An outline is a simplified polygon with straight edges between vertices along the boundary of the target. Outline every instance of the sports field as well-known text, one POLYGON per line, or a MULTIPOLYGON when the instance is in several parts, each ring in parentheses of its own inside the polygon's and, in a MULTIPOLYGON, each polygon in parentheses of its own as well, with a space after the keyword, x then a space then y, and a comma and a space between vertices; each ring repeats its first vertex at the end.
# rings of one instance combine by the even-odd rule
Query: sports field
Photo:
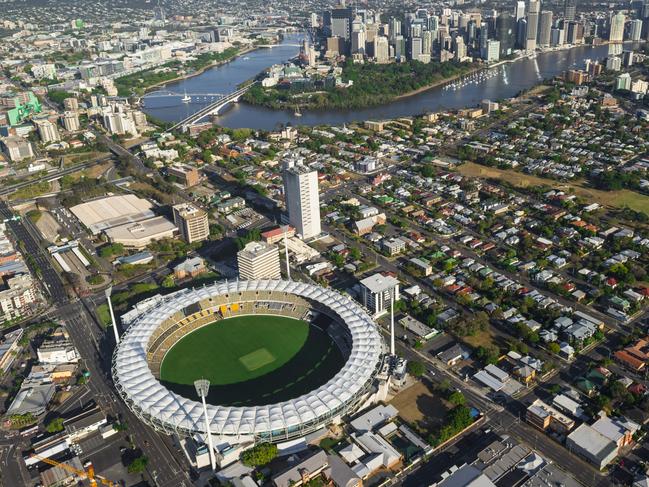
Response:
POLYGON ((327 334, 303 321, 283 317, 264 315, 234 317, 219 321, 198 329, 184 337, 168 351, 161 365, 160 380, 168 388, 186 397, 196 399, 193 383, 197 378, 210 379, 211 385, 208 401, 214 404, 227 405, 246 405, 267 404, 296 397, 325 383, 342 367, 344 361, 341 353, 327 334))

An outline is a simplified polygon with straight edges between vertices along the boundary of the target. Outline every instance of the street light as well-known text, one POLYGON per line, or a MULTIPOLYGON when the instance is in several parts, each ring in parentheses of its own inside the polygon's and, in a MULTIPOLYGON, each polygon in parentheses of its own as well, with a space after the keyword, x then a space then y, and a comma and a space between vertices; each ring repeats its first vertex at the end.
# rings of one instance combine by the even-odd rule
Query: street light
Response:
POLYGON ((105 290, 105 294, 107 301, 109 309, 112 325, 115 337, 116 344, 120 344, 120 339, 116 321, 114 315, 111 298, 112 290, 112 286, 105 290))
POLYGON ((209 391, 210 381, 205 379, 200 379, 193 382, 197 393, 201 398, 203 406, 204 417, 205 421, 205 429, 208 441, 209 454, 212 471, 215 471, 216 467, 216 463, 214 451, 212 443, 212 439, 210 429, 210 425, 208 417, 206 401, 206 397, 209 391))

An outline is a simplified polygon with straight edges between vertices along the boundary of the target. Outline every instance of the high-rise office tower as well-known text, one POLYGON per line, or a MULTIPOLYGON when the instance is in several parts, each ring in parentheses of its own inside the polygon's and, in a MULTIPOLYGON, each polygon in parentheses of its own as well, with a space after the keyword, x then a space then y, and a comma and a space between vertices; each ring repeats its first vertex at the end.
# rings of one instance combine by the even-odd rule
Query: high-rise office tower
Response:
POLYGON ((516 2, 514 12, 515 21, 518 22, 520 19, 525 17, 525 2, 522 0, 520 0, 516 2))
POLYGON ((516 43, 517 47, 523 49, 526 47, 527 33, 527 21, 525 18, 521 18, 517 23, 517 30, 516 43))
POLYGON ((613 43, 619 43, 623 41, 624 32, 624 28, 626 17, 622 12, 618 12, 618 13, 612 16, 610 20, 609 41, 613 43))
POLYGON ((292 159, 284 164, 283 176, 286 205, 288 212, 289 222, 303 239, 308 239, 321 233, 320 209, 317 171, 313 170, 302 164, 297 164, 292 159))
POLYGON ((514 18, 509 13, 503 12, 498 17, 496 21, 496 38, 499 42, 500 52, 500 56, 503 57, 510 55, 514 47, 515 40, 514 23, 514 18))
POLYGON ((345 46, 343 54, 347 54, 351 40, 352 16, 352 9, 341 5, 331 10, 331 37, 338 37, 344 40, 344 44, 345 46))
POLYGON ((541 47, 549 47, 551 39, 552 19, 553 15, 551 11, 543 10, 540 15, 538 34, 538 45, 541 47))
POLYGON ((421 37, 411 37, 409 40, 410 59, 414 60, 418 60, 422 52, 423 45, 423 41, 421 37))
POLYGON ((551 33, 551 37, 550 44, 554 47, 563 45, 565 42, 565 30, 560 28, 552 28, 551 33))
POLYGON ((453 49, 455 53, 455 60, 462 61, 466 57, 467 53, 466 45, 465 45, 463 37, 457 35, 454 40, 454 47, 453 49))
POLYGON ((406 58, 406 43, 404 37, 401 35, 397 35, 394 40, 394 56, 399 62, 406 58))
POLYGON ((568 21, 572 21, 575 19, 576 15, 576 0, 565 0, 564 3, 564 19, 568 21))
POLYGON ((630 41, 638 41, 641 39, 642 33, 643 21, 640 19, 635 19, 630 22, 629 37, 630 41))
POLYGON ((536 45, 538 33, 538 29, 540 9, 541 4, 540 0, 530 0, 529 5, 527 18, 526 41, 525 49, 531 51, 536 49, 536 45))
POLYGON ((393 17, 390 21, 390 36, 391 40, 394 40, 398 35, 399 37, 402 33, 402 25, 400 19, 394 18, 393 17))
POLYGON ((191 243, 206 240, 209 236, 209 226, 207 213, 203 210, 189 203, 172 206, 173 212, 174 222, 178 228, 180 235, 186 242, 191 243))
POLYGON ((360 53, 365 54, 366 34, 364 27, 361 30, 353 31, 351 41, 351 54, 360 53))
POLYGON ((383 36, 376 36, 374 40, 374 56, 377 63, 382 64, 389 62, 389 45, 388 38, 383 36))
POLYGON ((243 280, 274 279, 279 279, 281 275, 279 254, 279 250, 275 245, 255 241, 247 243, 244 248, 237 253, 237 258, 239 278, 243 280))

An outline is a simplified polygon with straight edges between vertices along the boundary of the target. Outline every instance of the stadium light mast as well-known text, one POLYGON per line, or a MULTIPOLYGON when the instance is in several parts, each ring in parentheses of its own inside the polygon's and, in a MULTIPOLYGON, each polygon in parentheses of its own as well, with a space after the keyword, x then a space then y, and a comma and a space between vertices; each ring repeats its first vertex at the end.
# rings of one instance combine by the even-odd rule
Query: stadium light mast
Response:
POLYGON ((395 338, 394 315, 394 288, 390 292, 390 313, 391 317, 390 322, 390 352, 392 356, 395 356, 395 338))
POLYGON ((105 290, 105 295, 107 300, 113 329, 116 342, 118 345, 120 342, 119 332, 117 326, 112 305, 111 297, 112 291, 112 286, 105 290))
POLYGON ((284 228, 284 240, 285 250, 286 270, 287 280, 291 281, 290 270, 289 256, 288 245, 288 237, 289 225, 285 225, 284 228))
POLYGON ((212 472, 216 471, 216 463, 211 434, 210 429, 210 425, 207 412, 206 397, 209 391, 210 381, 205 379, 199 379, 194 382, 194 384, 197 394, 201 397, 203 408, 205 423, 205 428, 208 441, 209 454, 212 472))

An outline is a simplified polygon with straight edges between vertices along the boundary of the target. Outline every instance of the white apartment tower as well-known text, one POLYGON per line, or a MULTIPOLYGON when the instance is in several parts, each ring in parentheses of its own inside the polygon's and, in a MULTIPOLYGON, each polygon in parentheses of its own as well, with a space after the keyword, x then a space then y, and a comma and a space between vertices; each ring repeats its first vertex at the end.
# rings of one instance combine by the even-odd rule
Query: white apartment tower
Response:
POLYGON ((261 242, 249 242, 243 249, 238 252, 237 257, 239 274, 239 278, 243 280, 270 279, 278 279, 281 277, 279 253, 277 246, 261 242))
POLYGON ((609 41, 613 43, 620 43, 623 41, 625 21, 625 16, 623 12, 619 12, 612 16, 610 22, 609 41))
POLYGON ((34 122, 38 129, 39 135, 43 143, 47 143, 56 142, 60 140, 60 136, 57 128, 55 124, 50 121, 46 119, 36 120, 34 122))
POLYGON ((80 126, 79 117, 77 112, 71 111, 65 111, 61 117, 61 121, 66 131, 73 132, 80 130, 80 126))
POLYGON ((321 234, 320 206, 319 199, 318 176, 317 172, 300 163, 296 164, 295 160, 286 160, 283 173, 285 200, 290 224, 295 228, 297 233, 303 239, 308 239, 321 234))

